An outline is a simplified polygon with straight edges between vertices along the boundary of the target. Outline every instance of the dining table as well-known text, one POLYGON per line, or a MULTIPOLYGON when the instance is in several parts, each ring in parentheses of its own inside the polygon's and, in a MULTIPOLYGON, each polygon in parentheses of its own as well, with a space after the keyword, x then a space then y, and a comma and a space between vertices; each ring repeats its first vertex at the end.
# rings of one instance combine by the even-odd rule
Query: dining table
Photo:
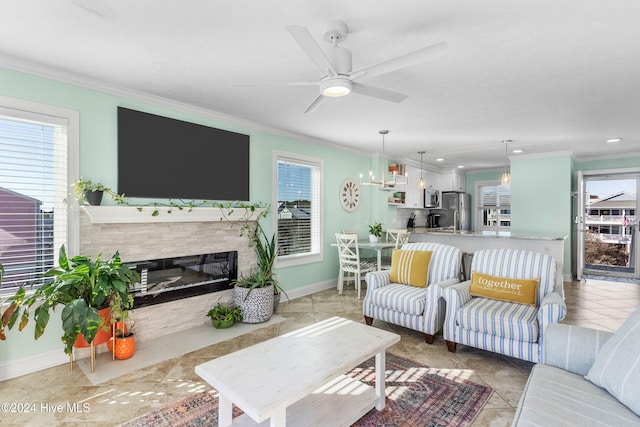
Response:
MULTIPOLYGON (((380 271, 382 270, 382 251, 386 249, 390 249, 395 248, 395 242, 389 241, 384 241, 372 242, 369 240, 358 240, 358 248, 361 249, 375 250, 377 253, 377 270, 380 271)), ((331 246, 337 246, 337 243, 332 243, 331 246)))

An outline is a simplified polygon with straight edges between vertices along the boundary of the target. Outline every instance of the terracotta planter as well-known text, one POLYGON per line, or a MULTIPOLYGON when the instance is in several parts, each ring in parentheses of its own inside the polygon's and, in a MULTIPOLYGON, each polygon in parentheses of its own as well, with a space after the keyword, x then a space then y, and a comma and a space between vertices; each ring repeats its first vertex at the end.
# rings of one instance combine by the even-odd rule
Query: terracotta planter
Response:
POLYGON ((263 288, 258 288, 252 289, 235 286, 235 304, 240 306, 244 323, 260 323, 269 320, 273 313, 273 301, 274 295, 273 284, 263 288))
MULTIPOLYGON (((93 341, 93 345, 96 346, 108 342, 111 337, 111 330, 109 326, 111 317, 111 312, 109 306, 98 311, 99 314, 103 322, 103 327, 99 328, 99 329, 95 336, 93 341)), ((87 342, 82 334, 79 334, 75 343, 74 342, 74 347, 79 348, 83 348, 90 347, 90 344, 87 342)))
POLYGON ((112 340, 107 341, 107 346, 110 352, 114 352, 114 341, 115 343, 115 359, 122 360, 130 358, 135 352, 135 339, 133 333, 127 336, 117 336, 112 340))

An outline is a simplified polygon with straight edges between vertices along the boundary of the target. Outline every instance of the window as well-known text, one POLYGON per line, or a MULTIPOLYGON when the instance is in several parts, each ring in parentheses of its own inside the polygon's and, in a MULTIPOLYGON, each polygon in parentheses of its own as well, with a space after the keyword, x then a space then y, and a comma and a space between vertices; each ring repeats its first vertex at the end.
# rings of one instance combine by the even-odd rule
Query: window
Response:
POLYGON ((321 174, 322 164, 319 160, 282 153, 276 153, 277 173, 277 209, 276 213, 277 225, 277 236, 279 252, 278 261, 278 266, 286 266, 318 261, 322 259, 321 248, 321 188, 321 174))
POLYGON ((480 231, 508 231, 511 225, 510 212, 510 186, 499 185, 493 182, 479 183, 476 184, 476 229, 480 231))
POLYGON ((69 182, 69 158, 77 159, 77 113, 51 107, 0 97, 0 259, 5 271, 0 290, 12 294, 20 285, 37 286, 41 283, 43 273, 57 264, 57 253, 63 243, 71 250, 77 251, 77 233, 72 233, 74 243, 69 244, 69 210, 64 201, 68 194, 69 182), (70 126, 75 130, 70 138, 70 126))

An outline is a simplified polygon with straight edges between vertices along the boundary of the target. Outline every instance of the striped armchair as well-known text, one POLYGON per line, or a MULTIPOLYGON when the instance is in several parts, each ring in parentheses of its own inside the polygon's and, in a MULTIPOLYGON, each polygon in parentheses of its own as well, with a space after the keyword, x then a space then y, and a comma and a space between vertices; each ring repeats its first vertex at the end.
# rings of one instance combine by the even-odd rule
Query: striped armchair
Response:
POLYGON ((390 282, 390 270, 366 273, 365 280, 367 284, 367 289, 363 304, 363 312, 365 321, 369 326, 376 319, 409 328, 424 333, 426 343, 432 344, 434 335, 441 330, 444 321, 445 309, 442 297, 442 289, 458 283, 461 263, 461 249, 454 247, 436 243, 406 243, 402 246, 402 250, 418 250, 433 251, 428 272, 427 288, 422 288, 390 282))
POLYGON ((560 322, 566 314, 566 307, 563 297, 562 280, 556 285, 556 262, 553 257, 541 253, 514 249, 494 249, 475 252, 471 266, 471 275, 475 272, 496 276, 523 279, 539 278, 539 282, 537 290, 535 306, 502 301, 470 295, 470 281, 463 282, 445 289, 443 295, 446 302, 446 316, 443 334, 449 350, 455 352, 457 343, 482 349, 537 363, 542 362, 542 346, 546 327, 551 324, 560 322))

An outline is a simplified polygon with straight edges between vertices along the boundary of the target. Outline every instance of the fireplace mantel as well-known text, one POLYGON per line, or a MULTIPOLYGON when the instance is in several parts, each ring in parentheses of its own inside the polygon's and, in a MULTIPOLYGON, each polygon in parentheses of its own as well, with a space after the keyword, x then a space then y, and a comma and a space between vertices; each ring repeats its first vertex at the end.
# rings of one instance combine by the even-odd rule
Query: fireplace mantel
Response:
POLYGON ((176 208, 158 207, 157 209, 160 213, 156 216, 152 216, 152 212, 157 208, 149 207, 143 207, 140 212, 138 208, 129 206, 82 206, 82 208, 87 214, 92 224, 127 223, 151 223, 174 222, 207 222, 230 221, 255 221, 264 210, 263 208, 257 208, 252 212, 247 208, 240 207, 232 208, 204 207, 195 207, 190 210, 187 208, 180 210, 176 208), (167 212, 171 209, 171 213, 167 212))

